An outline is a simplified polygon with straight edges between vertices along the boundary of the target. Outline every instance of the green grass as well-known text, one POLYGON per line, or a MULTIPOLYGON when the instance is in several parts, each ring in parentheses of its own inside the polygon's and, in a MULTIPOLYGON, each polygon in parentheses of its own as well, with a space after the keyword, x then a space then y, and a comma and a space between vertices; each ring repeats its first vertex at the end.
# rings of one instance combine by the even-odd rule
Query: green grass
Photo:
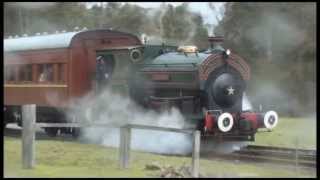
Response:
MULTIPOLYGON (((156 171, 145 170, 145 165, 153 162, 157 162, 161 165, 171 165, 177 167, 183 165, 190 165, 191 161, 191 157, 180 157, 156 155, 142 152, 131 151, 129 169, 121 170, 118 167, 118 148, 105 147, 97 145, 84 144, 80 144, 76 142, 57 141, 49 140, 36 140, 36 164, 35 168, 30 170, 22 169, 21 156, 21 139, 4 137, 4 177, 154 177, 160 172, 156 171)), ((200 159, 200 173, 213 177, 316 177, 316 171, 311 171, 301 170, 297 172, 292 169, 275 167, 268 165, 260 165, 245 163, 241 163, 221 161, 211 161, 200 159)))
POLYGON ((254 144, 259 145, 277 146, 284 147, 288 147, 295 148, 296 146, 299 148, 316 149, 316 120, 311 119, 299 118, 281 118, 280 116, 277 126, 270 132, 265 131, 265 130, 257 132, 254 144))

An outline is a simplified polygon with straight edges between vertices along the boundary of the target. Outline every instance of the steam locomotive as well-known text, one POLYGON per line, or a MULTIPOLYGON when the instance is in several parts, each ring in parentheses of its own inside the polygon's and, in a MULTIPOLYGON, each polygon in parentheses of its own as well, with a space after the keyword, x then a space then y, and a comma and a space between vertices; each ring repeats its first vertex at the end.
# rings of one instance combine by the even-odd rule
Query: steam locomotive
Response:
POLYGON ((221 45, 223 41, 223 37, 209 37, 210 46, 208 50, 201 52, 194 46, 179 46, 175 52, 169 51, 160 52, 160 56, 144 61, 142 65, 137 68, 135 76, 130 80, 131 84, 131 96, 143 106, 159 110, 172 107, 177 107, 185 116, 189 124, 196 125, 193 127, 202 131, 203 135, 228 140, 249 140, 253 141, 258 128, 266 128, 270 130, 275 127, 278 121, 278 114, 274 111, 269 111, 265 113, 260 112, 258 113, 247 107, 244 107, 244 101, 248 101, 245 92, 247 83, 250 78, 250 68, 246 62, 239 56, 229 50, 225 50, 221 45))
MULTIPOLYGON (((10 122, 17 122, 21 126, 21 104, 37 104, 37 122, 69 122, 64 112, 73 107, 72 100, 83 96, 102 87, 96 77, 103 77, 104 72, 98 69, 109 69, 109 79, 105 85, 113 90, 129 96, 142 106, 147 108, 151 108, 159 111, 173 107, 178 108, 186 118, 187 124, 202 131, 203 136, 242 140, 253 140, 258 128, 266 128, 271 129, 275 127, 278 121, 278 114, 272 110, 265 113, 244 109, 242 104, 246 97, 245 93, 246 85, 250 77, 250 67, 242 58, 229 50, 225 50, 221 45, 223 37, 209 37, 210 47, 205 51, 201 52, 194 46, 176 46, 143 44, 139 38, 131 34, 107 29, 90 30, 84 29, 79 31, 50 34, 40 34, 33 36, 11 38, 4 40, 5 79, 4 90, 4 125, 10 122), (96 62, 97 57, 106 62, 100 63, 96 62), (108 68, 101 68, 101 66, 108 66, 108 68)), ((45 128, 46 132, 51 136, 56 136, 58 131, 78 136, 78 131, 73 128, 45 128)))

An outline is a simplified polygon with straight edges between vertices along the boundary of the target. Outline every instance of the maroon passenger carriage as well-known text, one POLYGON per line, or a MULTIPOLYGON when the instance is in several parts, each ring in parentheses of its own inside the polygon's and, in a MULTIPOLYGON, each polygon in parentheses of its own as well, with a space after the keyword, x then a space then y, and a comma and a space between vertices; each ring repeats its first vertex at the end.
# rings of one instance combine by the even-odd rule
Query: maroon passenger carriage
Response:
MULTIPOLYGON (((74 32, 64 32, 52 34, 43 34, 39 35, 5 39, 4 42, 4 69, 5 73, 4 90, 4 113, 5 115, 4 126, 9 122, 17 122, 21 126, 21 105, 28 104, 37 104, 37 122, 66 122, 67 118, 64 113, 70 107, 70 103, 73 99, 82 97, 96 88, 96 60, 97 56, 107 57, 113 61, 113 70, 112 79, 109 83, 111 87, 119 91, 128 92, 127 87, 128 71, 130 65, 141 58, 141 50, 142 46, 141 42, 137 37, 130 34, 106 29, 94 30, 85 30, 74 32)), ((48 134, 54 136, 57 134, 58 128, 48 128, 45 129, 48 134)), ((62 128, 61 130, 65 132, 75 132, 74 129, 62 128)))

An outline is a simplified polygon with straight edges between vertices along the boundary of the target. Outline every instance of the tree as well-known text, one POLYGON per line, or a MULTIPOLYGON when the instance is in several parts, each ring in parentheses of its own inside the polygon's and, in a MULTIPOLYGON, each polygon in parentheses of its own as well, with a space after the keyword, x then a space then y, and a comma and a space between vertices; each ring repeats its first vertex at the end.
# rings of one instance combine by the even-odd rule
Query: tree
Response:
POLYGON ((22 34, 26 33, 30 35, 40 32, 54 33, 56 30, 60 31, 64 30, 69 31, 73 31, 75 26, 82 27, 86 27, 90 29, 105 28, 110 28, 135 34, 136 35, 146 34, 150 36, 158 36, 168 42, 173 41, 183 44, 193 44, 197 45, 201 48, 205 48, 207 40, 207 31, 203 24, 202 17, 198 14, 190 12, 188 8, 188 2, 176 7, 164 3, 157 9, 147 9, 127 3, 123 4, 116 2, 112 2, 96 4, 90 9, 86 8, 85 3, 73 2, 65 2, 47 3, 37 3, 33 4, 16 2, 18 3, 6 3, 4 16, 5 26, 5 35, 12 34, 22 34))
MULTIPOLYGON (((215 30, 215 33, 219 33, 225 35, 225 44, 246 59, 252 67, 253 82, 249 88, 252 92, 256 91, 258 86, 262 86, 265 82, 270 81, 282 92, 283 96, 287 96, 286 102, 295 99, 298 105, 294 107, 290 106, 282 112, 296 115, 302 112, 310 112, 315 110, 314 103, 315 91, 314 87, 315 81, 315 28, 315 3, 226 3, 225 8, 225 15, 223 19, 215 30)), ((282 102, 276 101, 273 101, 281 107, 282 102)))
POLYGON ((142 27, 143 24, 145 20, 145 15, 144 17, 145 11, 144 9, 140 7, 135 5, 131 5, 127 3, 126 4, 120 7, 119 9, 120 10, 116 12, 112 23, 114 24, 115 28, 121 31, 129 32, 138 35, 141 33, 142 27))
POLYGON ((169 40, 173 40, 181 44, 193 44, 199 46, 200 50, 207 47, 207 38, 208 34, 207 30, 204 25, 201 15, 194 13, 189 11, 188 7, 188 3, 183 3, 183 4, 174 8, 171 4, 167 6, 163 15, 161 19, 162 34, 162 38, 169 40))

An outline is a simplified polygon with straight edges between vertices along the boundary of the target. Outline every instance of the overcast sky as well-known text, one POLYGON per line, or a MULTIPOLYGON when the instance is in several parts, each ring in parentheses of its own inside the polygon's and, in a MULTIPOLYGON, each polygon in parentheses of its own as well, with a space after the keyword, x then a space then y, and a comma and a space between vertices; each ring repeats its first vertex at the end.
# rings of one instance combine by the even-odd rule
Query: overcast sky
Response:
MULTIPOLYGON (((211 10, 209 7, 207 2, 189 2, 189 7, 191 11, 199 13, 202 15, 204 22, 204 23, 213 24, 217 24, 216 16, 218 15, 219 19, 223 18, 221 17, 223 16, 219 15, 211 10)), ((129 2, 127 3, 134 4, 146 8, 155 8, 159 7, 162 2, 129 2)), ((218 11, 222 5, 223 7, 224 2, 213 2, 213 4, 216 8, 218 11)), ((172 4, 173 6, 177 6, 182 4, 184 2, 164 2, 167 4, 172 4)), ((87 4, 90 8, 93 4, 96 4, 96 2, 91 2, 87 4)))

